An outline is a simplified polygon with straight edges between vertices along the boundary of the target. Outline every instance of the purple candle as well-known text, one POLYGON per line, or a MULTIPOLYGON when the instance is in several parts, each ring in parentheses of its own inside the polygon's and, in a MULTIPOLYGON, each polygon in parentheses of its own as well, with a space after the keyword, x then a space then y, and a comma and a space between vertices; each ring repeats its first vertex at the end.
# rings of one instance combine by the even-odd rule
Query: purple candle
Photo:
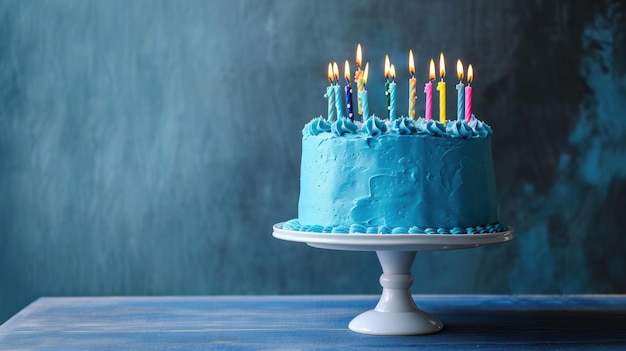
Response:
POLYGON ((354 121, 353 107, 352 90, 350 80, 350 69, 348 60, 345 61, 344 72, 344 76, 346 80, 345 90, 346 102, 347 115, 350 120, 354 121))

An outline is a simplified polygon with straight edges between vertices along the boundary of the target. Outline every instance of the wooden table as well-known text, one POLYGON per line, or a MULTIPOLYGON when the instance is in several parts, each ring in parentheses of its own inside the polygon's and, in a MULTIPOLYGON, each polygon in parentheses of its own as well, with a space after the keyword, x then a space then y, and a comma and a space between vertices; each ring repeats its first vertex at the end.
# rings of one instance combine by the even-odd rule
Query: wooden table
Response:
POLYGON ((372 336, 355 333, 347 328, 349 321, 358 314, 375 306, 378 296, 341 296, 228 296, 206 297, 96 297, 40 298, 0 326, 0 350, 150 350, 259 349, 377 349, 422 348, 431 350, 488 349, 626 349, 626 295, 578 296, 496 296, 472 295, 414 296, 419 307, 437 316, 444 324, 444 330, 434 335, 404 337, 372 336))

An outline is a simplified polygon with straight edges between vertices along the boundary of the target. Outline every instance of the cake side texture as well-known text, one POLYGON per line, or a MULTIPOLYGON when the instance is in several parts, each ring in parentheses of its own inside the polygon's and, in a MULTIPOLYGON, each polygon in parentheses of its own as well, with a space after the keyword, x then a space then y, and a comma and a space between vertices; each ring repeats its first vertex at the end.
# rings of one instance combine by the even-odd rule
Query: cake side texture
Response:
POLYGON ((471 122, 453 121, 444 125, 437 122, 402 118, 391 122, 372 117, 361 124, 344 119, 331 124, 320 118, 312 120, 303 129, 300 195, 298 207, 298 219, 287 222, 286 227, 293 230, 370 233, 468 233, 501 231, 504 225, 498 222, 496 185, 491 146, 491 128, 477 120, 471 122))

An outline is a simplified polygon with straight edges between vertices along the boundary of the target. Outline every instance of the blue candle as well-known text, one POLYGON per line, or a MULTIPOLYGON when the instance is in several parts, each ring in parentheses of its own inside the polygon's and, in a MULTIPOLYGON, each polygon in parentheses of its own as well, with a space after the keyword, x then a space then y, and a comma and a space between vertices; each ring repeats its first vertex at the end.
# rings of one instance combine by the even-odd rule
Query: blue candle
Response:
POLYGON ((389 116, 390 114, 390 109, 391 111, 390 102, 390 94, 389 89, 390 81, 389 83, 390 71, 390 63, 388 55, 385 56, 384 68, 384 72, 386 80, 384 84, 385 90, 386 101, 386 105, 388 112, 389 116))
POLYGON ((457 120, 463 120, 465 117, 465 89, 464 85, 462 81, 464 74, 463 66, 459 59, 457 62, 457 76, 459 80, 459 84, 455 85, 458 93, 457 102, 457 120))
POLYGON ((336 62, 334 62, 333 65, 333 76, 335 84, 333 87, 334 91, 335 99, 335 105, 337 113, 337 117, 339 120, 345 117, 344 114, 344 109, 342 105, 341 92, 341 88, 339 84, 339 75, 338 66, 336 62))
POLYGON ((332 122, 332 121, 336 120, 336 115, 335 96, 332 81, 333 83, 333 74, 332 65, 333 64, 329 63, 328 68, 328 78, 331 85, 327 87, 326 94, 323 96, 328 99, 328 110, 327 114, 328 118, 328 121, 332 122))

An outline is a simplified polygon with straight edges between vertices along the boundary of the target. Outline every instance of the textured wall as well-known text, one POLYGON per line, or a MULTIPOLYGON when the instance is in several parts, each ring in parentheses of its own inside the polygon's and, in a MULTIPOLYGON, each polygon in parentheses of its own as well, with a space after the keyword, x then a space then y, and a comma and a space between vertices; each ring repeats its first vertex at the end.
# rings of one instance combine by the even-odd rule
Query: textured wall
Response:
MULTIPOLYGON (((297 216, 300 130, 309 119, 324 113, 325 64, 354 58, 355 43, 361 42, 372 70, 368 87, 373 113, 384 114, 382 63, 387 52, 399 68, 398 92, 407 91, 406 53, 410 47, 416 53, 419 83, 425 82, 427 60, 442 51, 448 56, 449 77, 453 77, 454 58, 460 57, 476 66, 474 112, 495 128, 494 145, 501 217, 518 230, 514 242, 478 249, 418 254, 413 270, 415 293, 626 293, 626 227, 623 212, 626 194, 626 89, 625 6, 617 1, 408 1, 302 1, 28 0, 2 0, 0 12, 0 322, 39 296, 82 295, 378 293, 380 268, 373 253, 333 252, 272 239, 271 224, 297 216)), ((423 114, 423 94, 418 95, 418 114, 423 114)), ((399 111, 407 110, 403 92, 399 101, 399 111)), ((448 101, 455 101, 455 89, 449 89, 448 101)))

